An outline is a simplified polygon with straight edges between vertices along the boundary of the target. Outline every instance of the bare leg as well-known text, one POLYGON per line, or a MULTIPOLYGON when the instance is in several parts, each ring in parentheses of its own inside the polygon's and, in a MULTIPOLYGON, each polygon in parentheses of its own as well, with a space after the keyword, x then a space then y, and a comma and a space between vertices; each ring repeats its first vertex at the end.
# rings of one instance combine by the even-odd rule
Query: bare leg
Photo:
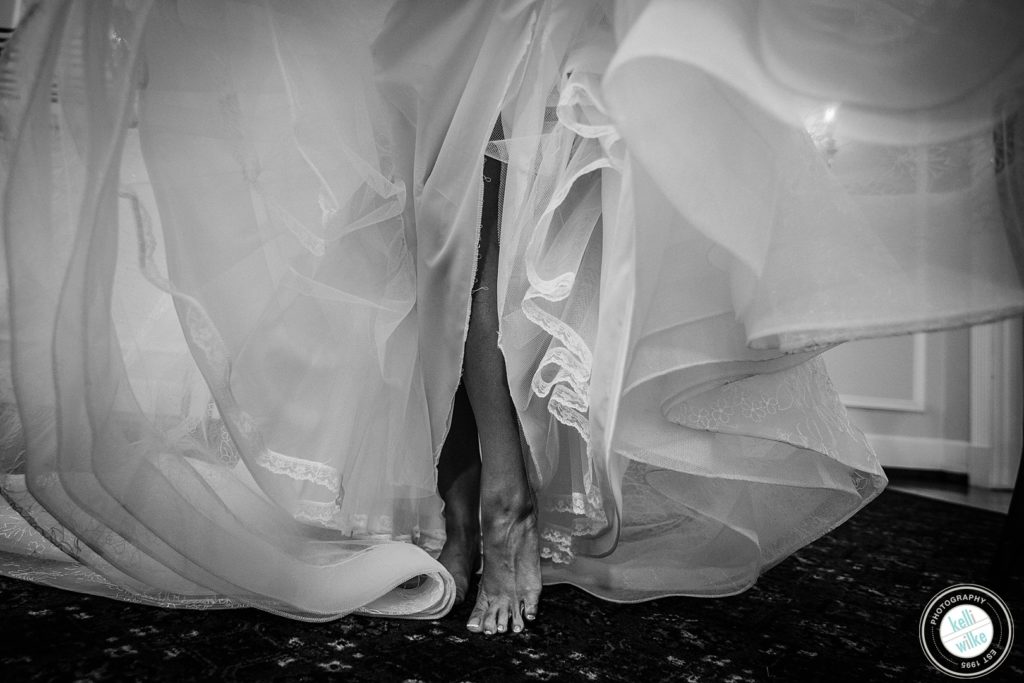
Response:
POLYGON ((524 628, 523 618, 534 619, 541 588, 538 536, 533 493, 530 487, 520 443, 518 423, 508 387, 503 356, 497 344, 498 316, 496 287, 498 264, 498 163, 488 159, 485 165, 485 186, 477 285, 474 289, 464 365, 464 381, 479 431, 482 461, 481 492, 484 565, 477 601, 467 624, 468 630, 490 634, 507 631, 511 619, 512 631, 519 632, 524 628))
POLYGON ((479 558, 480 542, 479 516, 481 464, 477 428, 464 385, 460 385, 455 397, 451 425, 438 462, 438 480, 439 492, 445 503, 446 541, 438 559, 454 577, 456 590, 456 605, 465 599, 470 579, 479 558))

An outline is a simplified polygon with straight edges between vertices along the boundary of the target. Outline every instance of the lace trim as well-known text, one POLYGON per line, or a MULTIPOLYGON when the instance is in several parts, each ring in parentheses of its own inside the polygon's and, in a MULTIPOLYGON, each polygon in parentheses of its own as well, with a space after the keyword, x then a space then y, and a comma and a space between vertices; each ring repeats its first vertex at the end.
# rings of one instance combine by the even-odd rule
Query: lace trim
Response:
POLYGON ((592 485, 593 475, 589 470, 584 473, 584 492, 574 491, 566 495, 545 497, 543 509, 550 512, 573 515, 571 530, 563 526, 545 524, 540 535, 542 541, 541 556, 560 564, 569 564, 575 559, 576 555, 573 549, 573 539, 577 537, 591 537, 601 533, 607 529, 609 521, 603 506, 603 501, 600 491, 592 485))
MULTIPOLYGON (((601 79, 614 48, 607 44, 603 49, 603 55, 599 60, 600 64, 583 65, 580 69, 569 67, 565 71, 571 73, 562 86, 556 108, 557 120, 564 127, 582 138, 599 141, 610 160, 612 146, 620 140, 621 136, 601 97, 601 79)), ((592 58, 597 53, 591 53, 592 58)))
POLYGON ((591 537, 604 532, 608 527, 608 518, 602 509, 596 515, 573 519, 573 536, 591 537))
POLYGON ((578 515, 585 518, 575 520, 576 527, 581 530, 579 535, 592 533, 600 530, 608 525, 608 519, 603 507, 603 500, 599 492, 592 488, 587 492, 580 492, 574 491, 567 495, 554 496, 546 499, 545 509, 552 512, 567 514, 578 515), (588 525, 584 531, 584 522, 588 525))
POLYGON ((526 318, 565 345, 551 349, 546 353, 531 382, 531 390, 539 397, 549 396, 548 411, 559 422, 575 430, 586 443, 590 441, 589 420, 586 414, 589 410, 589 386, 592 355, 582 338, 566 324, 540 308, 533 300, 525 298, 522 305, 522 311, 526 318), (553 379, 544 379, 544 370, 553 365, 558 368, 553 379))
POLYGON ((338 501, 312 501, 304 500, 297 503, 293 516, 298 521, 326 528, 341 530, 355 540, 364 541, 382 541, 411 543, 420 547, 429 553, 439 553, 447 538, 442 530, 425 530, 417 526, 410 529, 408 533, 395 533, 394 520, 393 516, 384 514, 372 516, 364 513, 353 513, 344 518, 338 501))
POLYGON ((548 525, 541 532, 540 536, 543 541, 539 556, 543 559, 548 559, 557 564, 570 564, 575 560, 575 555, 572 550, 572 533, 561 531, 548 525))
POLYGON ((302 500, 297 502, 293 516, 298 521, 314 524, 328 528, 334 528, 336 518, 340 513, 340 508, 336 501, 312 501, 302 500))
POLYGON ((47 559, 60 559, 67 562, 68 557, 59 555, 58 549, 24 518, 9 502, 8 505, 0 507, 0 537, 5 545, 18 547, 19 552, 31 557, 43 557, 47 559))
POLYGON ((174 287, 158 269, 155 258, 156 242, 149 216, 135 193, 122 188, 118 196, 130 202, 137 235, 139 267, 146 279, 159 289, 173 297, 185 311, 181 332, 194 350, 193 358, 205 379, 225 428, 236 449, 243 455, 258 453, 267 456, 258 423, 238 405, 230 390, 230 360, 225 343, 216 326, 198 300, 174 287))
MULTIPOLYGON (((576 359, 580 367, 586 370, 588 379, 593 360, 591 351, 581 336, 568 325, 540 307, 535 300, 539 298, 552 302, 561 300, 568 296, 568 292, 560 298, 547 297, 537 288, 537 284, 534 279, 536 273, 531 273, 530 280, 531 286, 523 300, 522 309, 525 317, 563 344, 576 359)), ((575 278, 572 274, 565 274, 570 276, 569 283, 570 287, 575 278)))
POLYGON ((572 390, 571 397, 566 398, 568 404, 581 412, 586 412, 589 408, 589 386, 590 368, 585 365, 565 347, 556 347, 550 349, 546 352, 532 381, 531 387, 535 394, 542 397, 547 396, 555 385, 566 382, 572 390), (544 369, 552 366, 556 368, 555 377, 546 380, 543 375, 544 369))
POLYGON ((256 464, 273 473, 283 475, 295 480, 307 481, 323 487, 335 494, 341 494, 341 473, 337 468, 320 462, 304 460, 266 449, 257 457, 256 464))
POLYGON ((393 516, 384 514, 371 516, 364 513, 356 513, 349 516, 353 535, 359 534, 362 537, 367 537, 371 538, 378 537, 390 539, 394 531, 393 516))
POLYGON ((589 421, 587 416, 574 408, 573 405, 578 397, 574 396, 564 385, 559 385, 554 391, 548 403, 548 411, 557 421, 575 430, 585 442, 590 443, 589 421))
MULTIPOLYGON (((539 397, 549 397, 548 410, 555 420, 576 431, 589 444, 589 389, 594 355, 583 337, 557 316, 543 309, 539 301, 557 302, 566 300, 576 289, 584 289, 588 282, 577 283, 577 272, 569 269, 548 280, 537 273, 536 258, 546 230, 539 225, 530 240, 525 261, 526 278, 529 284, 520 306, 523 316, 560 343, 547 350, 531 380, 531 390, 539 397), (558 368, 550 378, 550 366, 558 368)), ((568 70, 570 74, 558 87, 555 111, 557 134, 566 138, 573 150, 566 164, 553 170, 553 188, 544 214, 549 217, 564 202, 579 179, 598 169, 615 165, 609 155, 611 148, 620 137, 599 96, 599 81, 585 68, 568 70)))
POLYGON ((240 454, 231 437, 230 434, 222 422, 218 422, 217 456, 220 461, 227 466, 232 467, 240 460, 240 454))
POLYGON ((719 389, 716 396, 702 395, 667 409, 665 415, 667 419, 690 428, 731 433, 743 433, 749 425, 757 425, 761 436, 835 457, 855 452, 874 453, 862 432, 850 423, 847 412, 831 382, 821 358, 817 357, 766 379, 757 376, 729 383, 719 389), (848 448, 851 440, 856 448, 848 448), (850 441, 841 442, 839 436, 850 441))

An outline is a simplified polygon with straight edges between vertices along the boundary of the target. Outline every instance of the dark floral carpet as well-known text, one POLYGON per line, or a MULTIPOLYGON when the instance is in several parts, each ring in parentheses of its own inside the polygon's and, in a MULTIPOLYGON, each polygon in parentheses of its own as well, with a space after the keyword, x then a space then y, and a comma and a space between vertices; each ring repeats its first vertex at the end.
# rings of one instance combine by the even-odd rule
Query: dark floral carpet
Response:
MULTIPOLYGON (((355 617, 320 625, 295 622, 253 610, 206 612, 160 610, 65 592, 0 578, 0 677, 4 680, 295 680, 498 681, 502 680, 681 681, 923 681, 952 681, 929 666, 918 645, 917 623, 927 599, 954 582, 987 584, 987 568, 1004 516, 888 490, 850 521, 767 572, 755 587, 738 596, 714 599, 674 598, 633 605, 609 604, 567 586, 545 588, 540 619, 523 634, 486 637, 465 632, 468 605, 437 621, 402 621, 355 617)), ((1015 617, 1017 636, 1012 655, 987 681, 1024 680, 1024 577, 1016 576, 997 590, 1015 617)))

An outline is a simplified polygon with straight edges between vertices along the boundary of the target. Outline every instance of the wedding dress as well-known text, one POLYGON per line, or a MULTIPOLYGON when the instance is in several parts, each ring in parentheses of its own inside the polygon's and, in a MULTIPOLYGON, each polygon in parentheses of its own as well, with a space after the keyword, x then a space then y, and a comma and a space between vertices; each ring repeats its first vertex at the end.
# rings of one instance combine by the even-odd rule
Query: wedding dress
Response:
POLYGON ((30 4, 2 63, 3 313, 0 396, 0 573, 53 586, 163 606, 208 608, 248 605, 309 621, 359 613, 434 618, 451 608, 454 583, 436 559, 445 537, 435 471, 459 380, 476 259, 485 155, 503 161, 499 283, 500 339, 539 509, 544 581, 571 583, 609 600, 636 601, 667 595, 722 596, 745 591, 767 569, 848 519, 881 492, 887 480, 873 451, 849 420, 818 355, 840 341, 982 323, 1024 311, 1021 273, 1024 5, 1010 1, 552 0, 493 2, 424 1, 55 0, 30 4))

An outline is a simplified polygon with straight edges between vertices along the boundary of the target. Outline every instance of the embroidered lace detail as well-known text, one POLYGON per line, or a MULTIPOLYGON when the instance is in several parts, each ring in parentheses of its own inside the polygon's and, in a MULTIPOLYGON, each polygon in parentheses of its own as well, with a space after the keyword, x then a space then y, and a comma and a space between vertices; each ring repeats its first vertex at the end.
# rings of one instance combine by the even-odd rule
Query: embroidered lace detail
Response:
POLYGON ((576 556, 576 552, 573 547, 573 539, 577 537, 593 537, 607 530, 609 525, 608 517, 603 506, 603 498, 599 489, 593 485, 593 474, 589 471, 585 473, 584 491, 574 491, 568 494, 543 496, 541 510, 571 516, 571 520, 559 525, 548 523, 543 524, 541 534, 541 556, 559 563, 571 563, 576 556), (563 524, 572 524, 570 528, 563 524))
POLYGON ((323 463, 301 459, 275 452, 268 449, 263 451, 257 458, 257 464, 270 472, 283 475, 295 480, 308 481, 325 488, 335 494, 341 494, 341 472, 334 467, 323 463))
POLYGON ((548 350, 544 356, 532 383, 532 389, 539 396, 547 396, 555 386, 561 383, 567 383, 572 390, 565 400, 567 405, 581 412, 585 412, 589 408, 586 396, 589 388, 587 383, 590 375, 590 368, 584 365, 580 358, 567 348, 563 347, 555 347, 548 350), (549 367, 554 367, 556 371, 555 376, 549 379, 544 377, 544 370, 549 367))
POLYGON ((385 514, 371 515, 364 513, 352 513, 345 517, 342 512, 339 500, 333 501, 298 501, 292 516, 298 521, 326 528, 337 529, 347 534, 355 541, 389 541, 409 543, 419 546, 429 553, 438 554, 442 548, 446 538, 443 530, 425 530, 418 526, 408 529, 406 533, 397 533, 395 528, 393 516, 385 514))
POLYGON ((0 404, 0 468, 4 472, 12 472, 23 465, 25 453, 25 443, 22 425, 17 406, 4 395, 0 404))
MULTIPOLYGON (((128 602, 172 608, 209 609, 237 608, 243 606, 236 601, 219 596, 200 597, 180 595, 157 591, 137 593, 114 584, 82 562, 82 556, 88 552, 81 547, 81 541, 61 526, 55 525, 44 528, 37 526, 35 512, 30 508, 38 505, 31 501, 26 508, 15 501, 15 496, 22 498, 26 490, 23 477, 16 475, 2 478, 0 489, 0 547, 9 543, 17 552, 0 554, 0 574, 14 578, 44 585, 88 587, 88 592, 107 596, 128 602)), ((40 485, 51 486, 55 483, 58 475, 51 473, 35 480, 40 485)), ((112 532, 100 542, 111 543, 112 532)))
MULTIPOLYGON (((91 550, 75 535, 52 519, 27 493, 27 482, 23 475, 11 475, 0 478, 0 545, 7 540, 17 549, 15 553, 0 554, 0 574, 45 585, 89 587, 88 592, 107 596, 127 602, 172 608, 209 609, 239 608, 244 605, 235 600, 218 596, 195 597, 159 591, 135 591, 114 584, 101 574, 89 568, 88 558, 93 556, 91 550), (40 524, 40 519, 49 519, 50 523, 40 524)), ((110 529, 103 534, 97 537, 105 552, 116 557, 120 566, 138 565, 138 550, 110 529)), ((59 475, 53 471, 33 478, 33 486, 45 489, 59 484, 59 475)), ((75 527, 85 529, 87 517, 82 516, 75 527)))
POLYGON ((43 557, 67 560, 67 556, 62 554, 46 537, 27 522, 15 509, 13 505, 9 504, 5 506, 0 506, 0 547, 7 545, 16 547, 19 552, 34 557, 43 557))
POLYGON ((220 461, 228 467, 232 467, 237 463, 240 458, 240 454, 223 422, 217 420, 217 455, 220 461))
POLYGON ((590 436, 588 418, 584 413, 576 408, 578 404, 578 395, 574 393, 563 385, 559 385, 552 393, 548 405, 549 412, 561 423, 574 429, 585 442, 589 442, 590 436))
MULTIPOLYGON (((586 298, 597 285, 568 268, 547 279, 538 272, 542 245, 551 232, 557 209, 566 201, 574 202, 595 197, 599 186, 588 182, 581 184, 579 197, 570 195, 581 179, 594 171, 612 165, 596 138, 608 142, 614 131, 603 116, 603 110, 596 101, 587 100, 589 89, 571 77, 560 95, 557 124, 551 134, 566 138, 565 148, 574 150, 565 166, 546 170, 555 176, 537 182, 552 182, 553 188, 547 206, 539 220, 546 227, 538 228, 531 237, 525 258, 525 271, 529 285, 521 303, 521 310, 524 317, 552 337, 553 342, 541 360, 531 382, 531 390, 539 397, 549 397, 548 410, 557 421, 575 430, 585 442, 589 442, 589 387, 593 362, 592 352, 584 339, 570 324, 543 308, 541 302, 564 302, 572 295, 586 298), (599 122, 593 124, 575 119, 576 105, 580 105, 599 122)), ((589 228, 571 236, 583 254, 592 234, 589 228)), ((597 223, 597 213, 583 222, 592 226, 597 223)), ((589 215, 588 209, 582 208, 581 215, 589 215)))
MULTIPOLYGON (((0 495, 10 508, 28 524, 34 531, 67 556, 79 561, 85 549, 81 541, 62 526, 56 524, 46 525, 40 523, 37 518, 50 518, 45 514, 37 516, 40 506, 31 496, 27 495, 27 479, 22 475, 3 476, 0 495)), ((50 472, 33 478, 33 485, 43 489, 51 487, 59 482, 56 473, 50 472)))
POLYGON ((298 501, 293 515, 296 520, 321 526, 328 528, 335 528, 336 524, 336 518, 340 513, 340 508, 336 501, 304 501, 298 501))
POLYGON ((694 523, 692 511, 674 500, 669 498, 646 480, 650 473, 661 472, 660 468, 638 461, 632 461, 627 468, 623 478, 622 487, 623 509, 629 511, 623 522, 622 537, 634 540, 659 537, 694 523))
POLYGON ((295 458, 271 451, 264 446, 262 435, 256 420, 238 405, 230 390, 230 363, 226 345, 215 325, 199 302, 193 297, 176 289, 158 269, 154 257, 156 243, 150 220, 136 194, 123 188, 118 195, 130 202, 135 222, 139 248, 140 268, 147 280, 179 301, 186 311, 182 331, 195 350, 193 357, 206 380, 226 433, 234 448, 225 447, 227 459, 233 459, 233 450, 253 458, 256 464, 274 473, 317 484, 336 494, 341 494, 341 476, 337 469, 322 463, 295 458))
POLYGON ((563 495, 545 495, 543 508, 549 511, 586 517, 588 522, 594 522, 598 531, 609 523, 603 505, 603 498, 599 490, 593 486, 585 486, 585 492, 576 491, 563 495))
POLYGON ((667 418, 684 426, 710 431, 733 433, 753 432, 764 438, 770 438, 835 457, 860 453, 865 455, 864 466, 873 469, 868 458, 873 452, 862 432, 850 423, 847 413, 819 356, 791 369, 767 376, 757 376, 733 382, 684 402, 666 408, 665 414, 667 418))
POLYGON ((575 557, 574 538, 598 535, 608 529, 609 522, 599 482, 601 475, 590 451, 590 386, 594 356, 575 313, 582 306, 593 305, 599 295, 599 282, 592 276, 590 262, 599 261, 600 239, 594 237, 600 225, 600 183, 595 171, 616 165, 612 157, 620 137, 599 97, 600 79, 589 62, 596 54, 586 54, 587 63, 565 67, 567 75, 551 94, 556 105, 541 143, 566 151, 564 159, 532 168, 533 191, 544 197, 542 214, 531 217, 530 235, 523 261, 527 285, 520 304, 521 316, 551 337, 530 379, 531 394, 546 400, 546 409, 554 423, 567 427, 563 439, 579 438, 581 447, 566 450, 562 457, 571 458, 572 481, 557 484, 574 490, 555 493, 549 488, 541 498, 541 509, 558 517, 558 524, 544 523, 541 530, 541 556, 557 563, 571 563, 575 557), (579 223, 564 224, 561 215, 572 215, 579 223))
MULTIPOLYGON (((531 383, 531 389, 539 397, 551 396, 548 405, 549 412, 560 422, 576 430, 585 441, 589 441, 589 431, 587 413, 589 409, 589 385, 592 362, 592 353, 581 337, 571 327, 539 307, 531 298, 542 296, 541 291, 532 287, 522 305, 522 310, 525 317, 564 345, 548 349, 531 383), (553 378, 548 379, 544 377, 545 370, 552 366, 557 368, 553 378)), ((553 287, 551 301, 556 301, 568 295, 568 289, 563 290, 564 281, 553 287)), ((573 275, 567 274, 566 282, 571 285, 573 275)))
POLYGON ((542 530, 540 535, 542 542, 540 553, 541 559, 548 559, 558 564, 570 564, 576 558, 572 550, 572 534, 568 532, 559 530, 552 526, 547 526, 542 530))

